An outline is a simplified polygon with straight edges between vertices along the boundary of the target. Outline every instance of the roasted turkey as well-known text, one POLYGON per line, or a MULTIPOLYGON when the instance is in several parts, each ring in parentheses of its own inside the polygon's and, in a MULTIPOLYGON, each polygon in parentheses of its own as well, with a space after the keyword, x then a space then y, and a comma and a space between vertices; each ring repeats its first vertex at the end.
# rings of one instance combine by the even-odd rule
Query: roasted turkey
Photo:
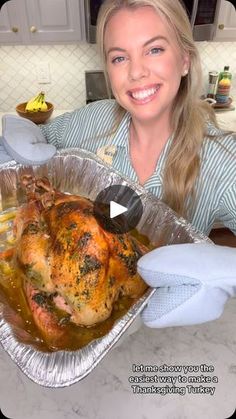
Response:
POLYGON ((47 178, 36 178, 24 175, 21 180, 27 195, 27 203, 20 207, 17 213, 14 224, 14 232, 16 239, 14 254, 15 261, 25 275, 26 280, 25 289, 26 295, 37 325, 42 329, 50 326, 43 326, 39 316, 43 313, 48 313, 52 332, 58 326, 52 306, 67 313, 69 320, 77 325, 89 327, 105 320, 110 316, 115 302, 120 296, 128 296, 135 299, 140 297, 146 290, 147 286, 136 271, 136 263, 140 256, 148 251, 147 247, 140 243, 130 234, 113 234, 102 229, 93 214, 93 204, 90 200, 80 196, 65 194, 53 189, 47 178))

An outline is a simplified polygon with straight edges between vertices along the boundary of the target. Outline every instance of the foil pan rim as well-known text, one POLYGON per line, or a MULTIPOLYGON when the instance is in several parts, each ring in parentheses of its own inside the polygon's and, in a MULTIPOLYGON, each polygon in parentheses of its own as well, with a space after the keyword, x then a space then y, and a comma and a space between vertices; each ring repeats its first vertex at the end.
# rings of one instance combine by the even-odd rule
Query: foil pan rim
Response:
MULTIPOLYGON (((142 310, 156 290, 149 288, 146 292, 122 318, 117 320, 109 333, 102 337, 91 342, 86 346, 76 351, 59 351, 50 353, 46 353, 38 351, 30 345, 19 343, 15 338, 11 330, 11 326, 2 318, 0 309, 0 341, 3 347, 12 359, 29 378, 36 383, 43 386, 55 388, 68 386, 75 383, 84 378, 93 370, 129 327, 142 310), (37 368, 33 367, 32 362, 38 362, 37 368)), ((119 180, 119 184, 125 184, 133 188, 147 206, 159 208, 170 217, 170 226, 172 221, 180 237, 183 230, 188 236, 188 240, 191 239, 196 242, 212 242, 202 233, 197 231, 184 219, 179 217, 157 198, 137 183, 132 181, 104 162, 94 154, 77 148, 70 149, 60 149, 47 165, 39 166, 24 166, 12 161, 0 165, 0 172, 15 173, 19 170, 30 170, 34 171, 43 170, 54 171, 54 165, 64 168, 71 159, 82 166, 82 173, 88 175, 88 179, 94 181, 91 174, 86 174, 87 166, 106 175, 105 182, 111 182, 119 180)), ((155 220, 152 219, 150 222, 151 227, 155 220)))
MULTIPOLYGON (((137 193, 138 191, 141 195, 143 194, 153 201, 158 201, 162 203, 165 207, 169 209, 161 200, 153 195, 137 182, 131 180, 126 176, 120 173, 114 168, 110 166, 95 154, 86 150, 77 147, 69 148, 64 148, 57 150, 57 151, 53 158, 54 159, 66 156, 82 157, 88 160, 94 161, 101 167, 103 167, 110 171, 114 173, 130 186, 134 188, 137 193)), ((182 217, 180 217, 172 210, 170 211, 177 217, 179 222, 183 227, 191 229, 193 233, 197 236, 200 241, 206 241, 210 243, 213 243, 205 234, 198 230, 193 226, 187 220, 182 217)), ((17 165, 25 167, 29 166, 24 166, 17 163, 13 160, 0 164, 0 171, 5 169, 9 169, 13 168, 17 165)), ((30 166, 33 167, 39 167, 37 166, 30 166)))

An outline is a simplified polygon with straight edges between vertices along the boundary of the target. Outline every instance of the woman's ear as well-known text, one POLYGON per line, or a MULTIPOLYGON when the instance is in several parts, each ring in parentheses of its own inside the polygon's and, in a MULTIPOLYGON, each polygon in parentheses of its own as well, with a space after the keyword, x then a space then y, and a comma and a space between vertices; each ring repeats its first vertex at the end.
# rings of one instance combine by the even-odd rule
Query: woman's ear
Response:
POLYGON ((188 73, 188 69, 185 69, 182 73, 182 75, 183 77, 187 75, 188 73))
POLYGON ((188 74, 190 65, 190 59, 189 54, 185 53, 183 56, 183 67, 182 76, 186 76, 188 74))

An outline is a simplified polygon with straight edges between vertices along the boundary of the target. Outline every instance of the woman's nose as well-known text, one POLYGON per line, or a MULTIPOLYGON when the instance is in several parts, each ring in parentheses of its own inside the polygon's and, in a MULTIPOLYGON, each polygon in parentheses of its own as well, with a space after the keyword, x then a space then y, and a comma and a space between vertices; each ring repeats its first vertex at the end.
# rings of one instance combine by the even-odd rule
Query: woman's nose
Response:
POLYGON ((149 71, 147 67, 142 59, 137 59, 130 61, 129 68, 129 76, 130 80, 138 80, 144 77, 147 77, 149 73, 149 71))

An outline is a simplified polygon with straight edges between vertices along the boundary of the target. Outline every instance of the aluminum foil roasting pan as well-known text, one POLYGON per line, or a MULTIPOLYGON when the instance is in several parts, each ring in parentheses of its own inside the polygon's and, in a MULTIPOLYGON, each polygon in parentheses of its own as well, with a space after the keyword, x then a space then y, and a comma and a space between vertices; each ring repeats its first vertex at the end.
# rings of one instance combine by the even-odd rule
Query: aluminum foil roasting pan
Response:
MULTIPOLYGON (((197 232, 183 219, 176 216, 174 212, 154 196, 147 192, 139 185, 119 175, 119 173, 107 166, 93 154, 78 149, 60 150, 49 163, 42 166, 28 167, 12 162, 7 163, 0 166, 0 214, 9 211, 9 208, 17 207, 24 202, 25 196, 18 187, 20 176, 24 174, 32 174, 36 176, 47 176, 55 188, 61 191, 85 196, 94 200, 100 191, 111 185, 125 185, 130 187, 141 197, 144 212, 137 228, 139 232, 147 236, 153 244, 160 244, 164 245, 181 243, 209 241, 207 237, 197 232)), ((24 373, 34 382, 47 387, 65 387, 77 382, 89 374, 108 352, 128 330, 127 330, 144 307, 155 290, 149 289, 139 301, 135 303, 123 317, 117 320, 109 333, 78 350, 72 351, 43 352, 26 343, 17 340, 12 329, 13 325, 6 321, 3 315, 3 303, 0 307, 0 342, 5 350, 24 373)))

